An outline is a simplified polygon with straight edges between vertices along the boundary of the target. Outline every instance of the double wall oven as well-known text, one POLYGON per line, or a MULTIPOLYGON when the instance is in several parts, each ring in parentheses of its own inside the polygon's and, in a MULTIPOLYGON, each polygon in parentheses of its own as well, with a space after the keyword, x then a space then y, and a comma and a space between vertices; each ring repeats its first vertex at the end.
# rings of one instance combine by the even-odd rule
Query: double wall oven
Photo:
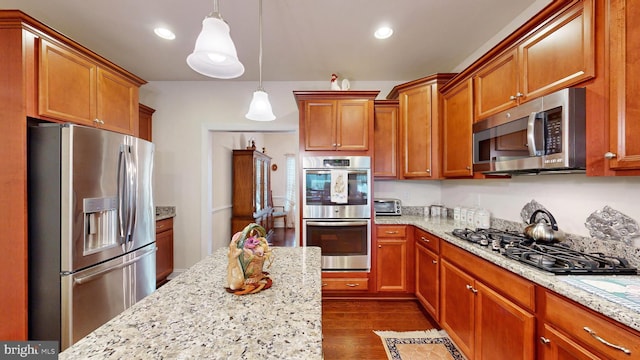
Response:
POLYGON ((303 246, 319 246, 322 250, 322 268, 326 271, 366 271, 370 270, 372 201, 371 194, 371 159, 367 156, 326 156, 322 157, 303 157, 302 162, 303 173, 302 192, 303 246))

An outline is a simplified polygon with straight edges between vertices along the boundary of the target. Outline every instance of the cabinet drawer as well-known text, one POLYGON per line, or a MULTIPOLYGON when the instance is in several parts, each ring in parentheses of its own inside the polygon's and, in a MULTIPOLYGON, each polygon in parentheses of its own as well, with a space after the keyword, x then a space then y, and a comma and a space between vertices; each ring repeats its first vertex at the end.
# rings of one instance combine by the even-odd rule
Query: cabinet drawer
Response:
POLYGON ((417 228, 415 230, 415 237, 416 244, 419 244, 425 247, 435 253, 438 254, 440 250, 440 239, 436 236, 417 228))
POLYGON ((544 310, 545 320, 564 332, 572 338, 584 344, 611 359, 630 359, 640 357, 640 337, 627 330, 620 325, 588 311, 575 302, 556 295, 549 292, 545 292, 544 310), (626 354, 621 348, 628 350, 631 354, 626 354))
POLYGON ((406 238, 406 226, 402 225, 377 225, 377 238, 406 238))
POLYGON ((170 218, 164 219, 156 221, 156 233, 161 233, 159 232, 167 231, 173 228, 173 219, 172 217, 170 218))
POLYGON ((441 256, 456 264, 457 266, 474 275, 476 278, 503 295, 515 301, 528 310, 533 311, 535 308, 535 287, 533 283, 472 254, 451 244, 443 242, 441 249, 441 256))
POLYGON ((322 289, 326 291, 327 290, 354 291, 368 291, 368 278, 322 278, 322 289))

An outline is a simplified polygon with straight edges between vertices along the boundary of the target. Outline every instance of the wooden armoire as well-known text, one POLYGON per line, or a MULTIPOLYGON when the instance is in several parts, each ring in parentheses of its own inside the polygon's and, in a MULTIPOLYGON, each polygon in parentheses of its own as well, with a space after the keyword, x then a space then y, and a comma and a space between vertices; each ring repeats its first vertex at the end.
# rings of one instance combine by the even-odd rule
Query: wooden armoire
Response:
POLYGON ((257 223, 266 229, 268 241, 273 231, 273 205, 270 198, 271 186, 270 170, 271 166, 271 158, 265 154, 254 150, 233 150, 232 175, 232 215, 231 226, 232 234, 243 230, 249 223, 257 223))

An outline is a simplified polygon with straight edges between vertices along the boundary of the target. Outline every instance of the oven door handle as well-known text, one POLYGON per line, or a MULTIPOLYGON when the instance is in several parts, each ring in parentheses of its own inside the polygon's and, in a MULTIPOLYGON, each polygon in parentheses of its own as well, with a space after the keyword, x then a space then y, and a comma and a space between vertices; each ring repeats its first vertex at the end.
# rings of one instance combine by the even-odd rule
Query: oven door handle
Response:
POLYGON ((306 223, 307 225, 318 226, 324 226, 328 227, 335 226, 364 226, 368 225, 368 221, 337 221, 333 222, 325 221, 307 221, 306 223))

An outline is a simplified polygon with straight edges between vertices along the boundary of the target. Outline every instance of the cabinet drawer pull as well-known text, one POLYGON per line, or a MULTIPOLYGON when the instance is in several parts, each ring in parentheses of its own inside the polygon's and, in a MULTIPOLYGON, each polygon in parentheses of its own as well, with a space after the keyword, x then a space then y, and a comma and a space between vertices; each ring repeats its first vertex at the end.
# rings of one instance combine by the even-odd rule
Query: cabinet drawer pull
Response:
POLYGON ((430 240, 424 237, 421 237, 421 240, 428 243, 430 242, 430 240))
POLYGON ((541 343, 546 345, 547 344, 551 343, 551 339, 550 341, 549 339, 544 337, 540 337, 540 341, 541 343))
POLYGON ((322 287, 328 286, 328 284, 326 283, 322 283, 322 287))
POLYGON ((605 345, 623 352, 626 354, 631 354, 630 350, 624 347, 617 345, 611 343, 596 334, 596 332, 585 326, 583 329, 592 336, 592 337, 600 342, 605 345))
POLYGON ((361 285, 357 283, 348 283, 344 285, 347 285, 345 286, 352 287, 356 287, 361 285))
POLYGON ((385 231, 386 234, 397 234, 400 232, 396 231, 385 231))

